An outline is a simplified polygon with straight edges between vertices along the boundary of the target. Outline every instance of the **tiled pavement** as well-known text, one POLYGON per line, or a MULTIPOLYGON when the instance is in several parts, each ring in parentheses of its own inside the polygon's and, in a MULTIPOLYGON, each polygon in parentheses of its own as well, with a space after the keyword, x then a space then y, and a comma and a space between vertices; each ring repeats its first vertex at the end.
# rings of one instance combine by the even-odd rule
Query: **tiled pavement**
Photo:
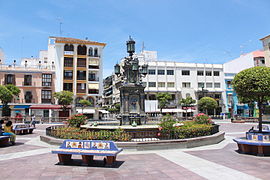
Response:
MULTIPOLYGON (((116 166, 112 168, 108 168, 102 167, 102 159, 97 159, 96 164, 88 167, 76 165, 70 166, 65 166, 57 165, 58 160, 56 155, 50 153, 50 148, 54 148, 39 141, 38 136, 45 133, 44 129, 47 125, 37 125, 37 130, 31 135, 21 135, 17 136, 17 145, 8 147, 0 148, 0 179, 17 179, 21 180, 42 179, 130 179, 218 179, 254 179, 258 178, 263 179, 270 179, 270 157, 259 157, 239 154, 235 151, 238 147, 231 141, 232 137, 244 135, 244 131, 249 129, 255 124, 241 124, 221 123, 220 129, 228 133, 226 140, 216 145, 202 147, 189 149, 145 151, 136 152, 134 151, 125 151, 118 156, 118 162, 116 166)), ((81 157, 74 156, 74 163, 78 162, 81 157)))

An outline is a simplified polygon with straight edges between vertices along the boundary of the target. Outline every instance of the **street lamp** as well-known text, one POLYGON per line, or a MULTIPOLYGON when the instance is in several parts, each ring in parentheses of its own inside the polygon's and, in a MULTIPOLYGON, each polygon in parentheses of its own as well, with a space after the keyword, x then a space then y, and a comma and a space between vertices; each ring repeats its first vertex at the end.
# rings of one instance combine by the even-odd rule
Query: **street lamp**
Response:
POLYGON ((114 66, 115 74, 118 75, 120 74, 120 66, 121 65, 117 64, 114 66))
POLYGON ((130 35, 129 38, 129 39, 126 43, 127 47, 127 51, 129 54, 129 56, 132 56, 134 54, 135 50, 135 42, 131 37, 130 35))

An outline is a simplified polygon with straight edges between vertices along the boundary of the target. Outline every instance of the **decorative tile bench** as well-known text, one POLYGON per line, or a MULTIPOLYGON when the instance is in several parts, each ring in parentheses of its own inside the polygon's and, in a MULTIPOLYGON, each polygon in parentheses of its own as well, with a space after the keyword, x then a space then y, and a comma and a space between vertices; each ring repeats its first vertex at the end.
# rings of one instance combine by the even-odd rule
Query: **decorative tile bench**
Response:
POLYGON ((14 133, 17 134, 31 134, 35 128, 29 126, 31 125, 28 124, 17 124, 13 126, 14 133))
POLYGON ((83 164, 85 165, 89 165, 94 158, 94 156, 105 156, 104 161, 105 161, 105 165, 110 166, 116 161, 116 157, 122 150, 123 149, 117 147, 113 141, 92 140, 65 140, 59 149, 53 150, 52 151, 53 154, 58 154, 58 156, 60 164, 66 164, 70 163, 72 154, 73 155, 80 155, 82 156, 83 164))
POLYGON ((5 146, 9 145, 9 136, 0 136, 0 146, 5 146))

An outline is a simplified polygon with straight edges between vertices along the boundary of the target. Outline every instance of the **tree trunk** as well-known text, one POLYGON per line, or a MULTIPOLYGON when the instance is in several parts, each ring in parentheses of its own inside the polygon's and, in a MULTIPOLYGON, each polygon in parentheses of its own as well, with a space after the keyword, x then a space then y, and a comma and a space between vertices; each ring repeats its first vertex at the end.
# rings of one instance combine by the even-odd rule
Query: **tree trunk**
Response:
POLYGON ((259 116, 259 120, 258 118, 259 124, 259 131, 261 134, 262 130, 262 103, 260 102, 258 102, 259 116))
POLYGON ((208 115, 208 109, 205 109, 206 115, 208 115))
POLYGON ((186 110, 186 121, 187 119, 187 108, 186 110))

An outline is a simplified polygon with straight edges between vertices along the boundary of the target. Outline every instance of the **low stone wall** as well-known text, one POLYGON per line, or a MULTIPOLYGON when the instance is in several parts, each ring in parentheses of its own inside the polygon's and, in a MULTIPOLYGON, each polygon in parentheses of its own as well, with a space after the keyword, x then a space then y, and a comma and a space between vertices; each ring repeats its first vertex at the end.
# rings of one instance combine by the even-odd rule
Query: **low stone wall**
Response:
MULTIPOLYGON (((208 145, 216 144, 224 140, 224 137, 225 133, 223 132, 219 132, 212 135, 186 139, 166 140, 153 141, 141 142, 115 142, 119 148, 130 149, 141 151, 142 150, 147 150, 168 149, 178 149, 189 148, 208 145)), ((45 142, 54 145, 60 145, 62 144, 64 140, 63 139, 59 139, 48 136, 40 136, 40 139, 45 142)))

